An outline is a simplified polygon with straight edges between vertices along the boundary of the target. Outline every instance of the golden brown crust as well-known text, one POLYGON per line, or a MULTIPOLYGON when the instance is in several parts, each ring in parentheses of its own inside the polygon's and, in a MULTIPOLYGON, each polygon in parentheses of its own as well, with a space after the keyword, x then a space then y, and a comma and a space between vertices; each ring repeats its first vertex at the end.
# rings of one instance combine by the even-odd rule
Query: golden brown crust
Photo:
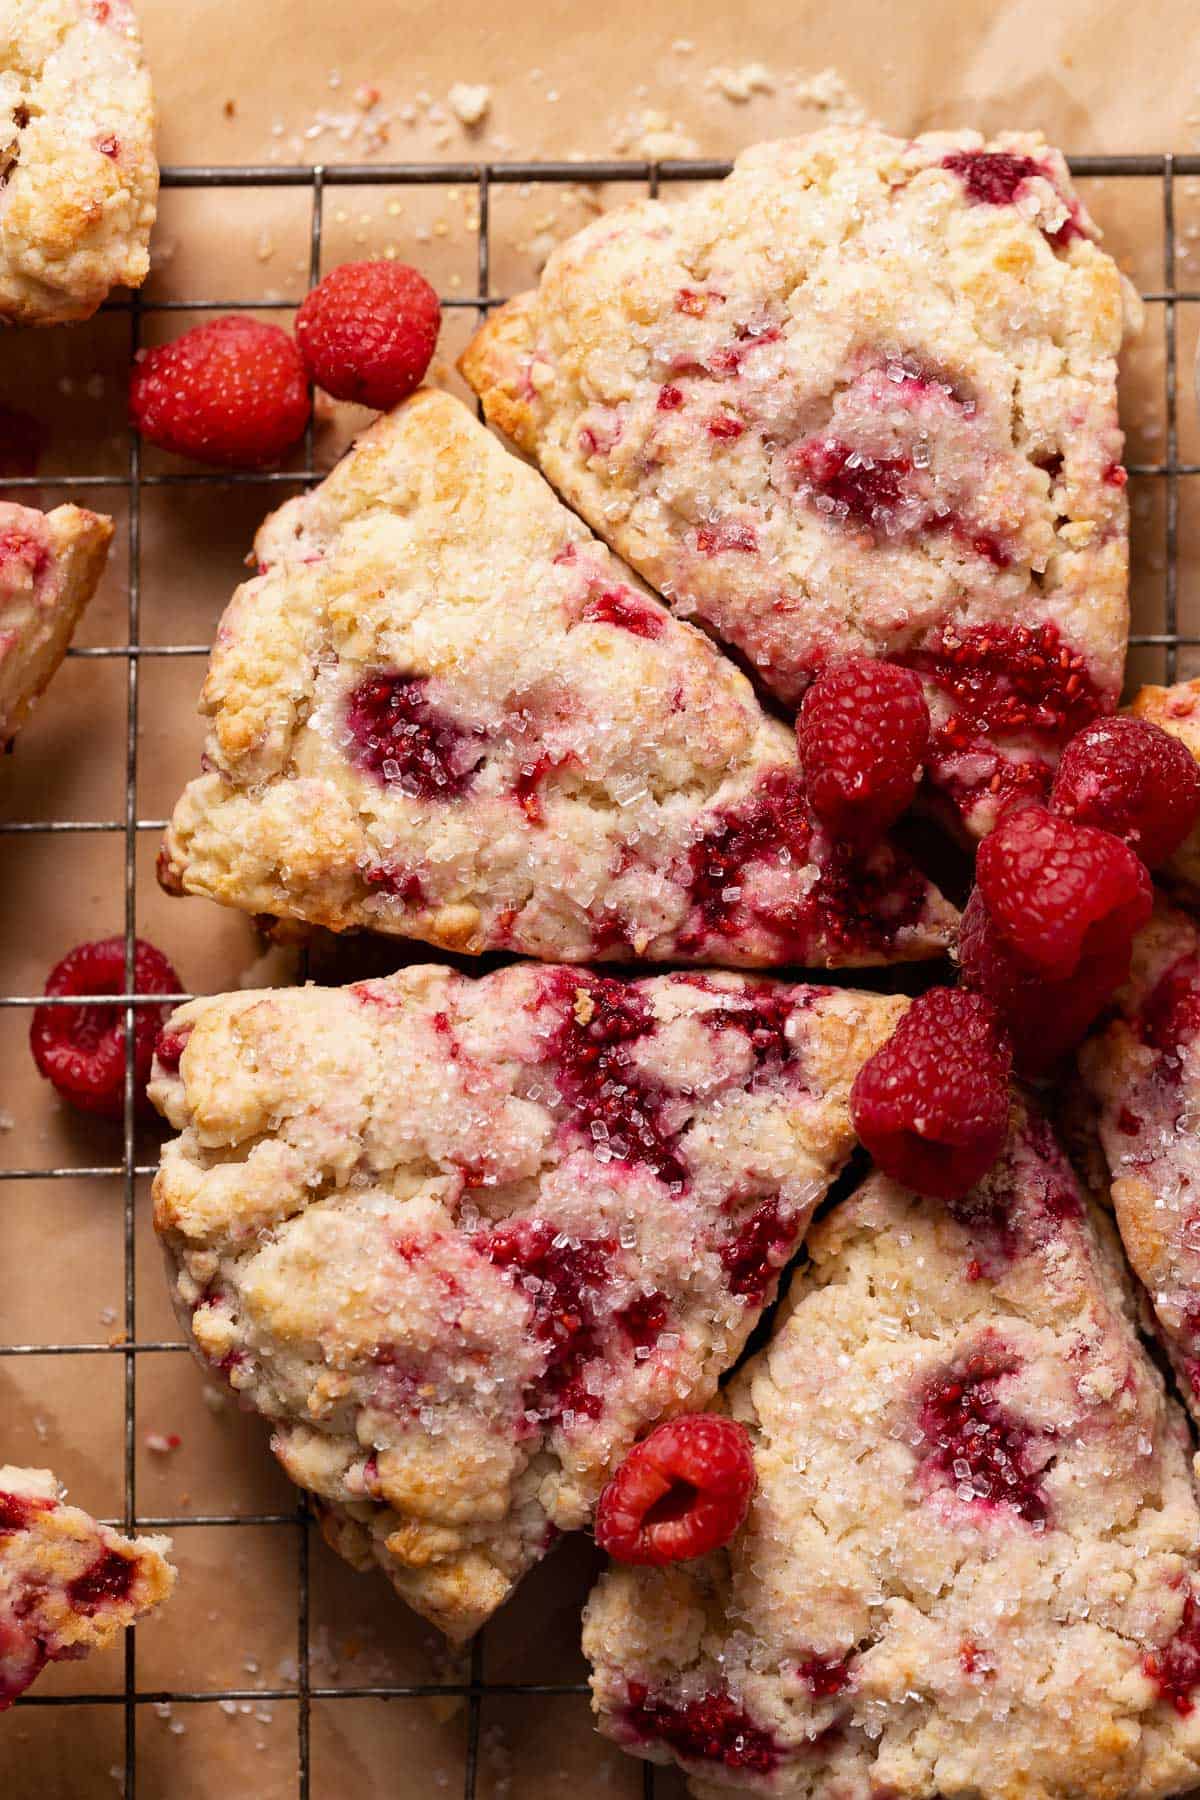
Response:
POLYGON ((111 518, 66 504, 45 515, 32 509, 0 502, 0 741, 11 743, 64 657, 81 614, 93 596, 104 569, 114 527, 111 518))

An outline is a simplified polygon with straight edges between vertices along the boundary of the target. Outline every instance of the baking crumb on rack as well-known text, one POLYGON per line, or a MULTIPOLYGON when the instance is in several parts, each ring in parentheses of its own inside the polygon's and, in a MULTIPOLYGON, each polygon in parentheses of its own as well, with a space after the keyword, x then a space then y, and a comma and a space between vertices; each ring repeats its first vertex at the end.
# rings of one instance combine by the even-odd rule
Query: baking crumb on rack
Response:
POLYGON ((469 128, 478 127, 489 113, 491 105, 491 90, 487 85, 457 82, 450 88, 447 98, 450 109, 461 124, 469 128))
POLYGON ((757 93, 771 94, 776 90, 776 82, 774 77, 762 62, 751 62, 736 68, 716 67, 711 69, 705 83, 708 89, 718 91, 731 101, 739 104, 747 102, 757 93))

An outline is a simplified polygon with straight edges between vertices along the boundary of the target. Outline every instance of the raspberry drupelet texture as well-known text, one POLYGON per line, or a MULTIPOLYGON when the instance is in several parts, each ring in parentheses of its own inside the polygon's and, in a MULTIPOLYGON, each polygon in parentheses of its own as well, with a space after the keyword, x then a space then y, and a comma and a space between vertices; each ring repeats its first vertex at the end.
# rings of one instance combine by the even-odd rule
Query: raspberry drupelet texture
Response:
POLYGON ((978 995, 951 989, 934 989, 914 1001, 890 1040, 870 1059, 856 1077, 851 1096, 852 1118, 862 1142, 885 1172, 919 1192, 950 1199, 961 1196, 977 1183, 994 1163, 1004 1143, 1008 1121, 1011 1050, 994 1005, 978 995))
POLYGON ((1145 866, 1129 846, 1105 830, 1072 822, 1035 803, 1008 809, 976 858, 978 888, 998 934, 1026 965, 1050 980, 1064 980, 1075 974, 1083 961, 1128 952, 1135 932, 1148 918, 1152 904, 1151 884, 1145 866))
MULTIPOLYGON (((52 970, 43 991, 50 997, 78 996, 84 1004, 40 1006, 34 1010, 30 1033, 31 1050, 40 1073, 77 1109, 117 1121, 123 1114, 126 1066, 125 1008, 117 1004, 86 1004, 89 995, 122 993, 125 989, 125 942, 116 936, 74 947, 52 970)), ((156 1037, 169 1009, 151 1004, 135 1007, 134 1044, 134 1077, 136 1104, 144 1108, 156 1037)), ((151 944, 138 938, 135 950, 134 985, 136 993, 177 994, 182 989, 179 977, 167 958, 151 944)))
POLYGON ((419 387, 434 352, 440 327, 440 308, 436 292, 417 269, 396 262, 367 260, 343 264, 331 271, 305 299, 296 317, 296 337, 311 379, 334 397, 387 411, 419 387))
POLYGON ((874 842, 909 807, 915 795, 929 741, 930 719, 921 681, 913 672, 866 657, 842 658, 821 671, 804 697, 797 720, 797 735, 806 792, 815 813, 835 832, 861 844, 874 842))
POLYGON ((1200 1773, 1200 1521, 1187 1426, 1138 1336, 1136 1300, 1106 1216, 1087 1205, 1063 1149, 1017 1095, 1002 1156, 966 1199, 941 1205, 874 1173, 814 1226, 769 1343, 724 1386, 729 1415, 748 1431, 758 1480, 746 1522, 723 1548, 695 1560, 657 1567, 610 1565, 588 1600, 583 1634, 600 1728, 633 1754, 682 1767, 697 1800, 744 1791, 797 1800, 1160 1800, 1192 1789, 1200 1773))
POLYGON ((694 1414, 663 1422, 631 1450, 602 1493, 596 1510, 595 1541, 619 1562, 659 1565, 699 1557, 727 1543, 743 1522, 749 1508, 755 1477, 750 1442, 742 1425, 717 1415, 694 1414))
POLYGON ((1124 942, 1084 955, 1071 975, 1052 981, 1014 950, 993 922, 978 887, 972 893, 963 914, 957 952, 964 985, 992 1001, 1012 1040, 1015 1067, 1023 1076, 1047 1076, 1079 1042, 1128 973, 1130 949, 1124 942))
MULTIPOLYGON (((195 1000, 173 1017, 160 1044, 150 1095, 181 1135, 163 1148, 154 1215, 168 1254, 174 1300, 204 1361, 273 1426, 272 1448, 289 1475, 314 1496, 329 1542, 357 1567, 380 1567, 403 1597, 456 1640, 478 1629, 561 1532, 588 1527, 603 1489, 634 1444, 661 1420, 704 1411, 774 1294, 820 1200, 854 1148, 849 1085, 905 1009, 902 998, 704 973, 620 981, 583 969, 518 963, 477 980, 428 964, 345 989, 286 989, 195 1000)), ((646 1458, 617 1486, 625 1527, 672 1554, 737 1521, 725 1421, 683 1423, 647 1453, 669 1493, 646 1494, 646 1458)))
POLYGON ((292 338, 283 329, 240 314, 203 322, 172 341, 140 353, 131 374, 130 420, 146 440, 172 453, 219 466, 258 467, 277 462, 302 436, 311 410, 303 362, 292 338))
POLYGON ((1050 796, 1050 808, 1065 818, 1106 829, 1126 842, 1149 868, 1157 868, 1172 856, 1200 819, 1200 768, 1183 742, 1147 720, 1122 716, 1094 721, 1069 742, 1061 758, 1050 796))

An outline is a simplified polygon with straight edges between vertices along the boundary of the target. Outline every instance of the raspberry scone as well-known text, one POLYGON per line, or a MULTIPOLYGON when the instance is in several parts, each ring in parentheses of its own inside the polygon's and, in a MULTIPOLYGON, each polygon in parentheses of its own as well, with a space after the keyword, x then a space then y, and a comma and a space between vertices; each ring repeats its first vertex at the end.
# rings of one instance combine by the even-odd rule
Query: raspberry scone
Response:
POLYGON ((454 951, 512 950, 548 960, 665 959, 755 966, 865 964, 932 956, 945 948, 956 915, 919 872, 886 841, 858 857, 817 823, 803 794, 794 736, 762 712, 745 677, 698 631, 675 620, 554 496, 539 474, 506 452, 457 400, 426 390, 378 422, 319 488, 273 514, 256 539, 260 572, 239 589, 223 619, 200 706, 211 722, 204 769, 178 802, 159 863, 163 884, 265 915, 416 937, 454 951))
POLYGON ((149 270, 148 243, 156 212, 158 172, 154 149, 154 105, 135 18, 128 0, 8 0, 0 15, 0 322, 45 325, 89 318, 115 285, 140 286, 149 270))
POLYGON ((1158 1330, 1180 1378, 1181 1391, 1200 1418, 1200 1147, 1195 1130, 1200 1098, 1200 933, 1192 920, 1160 900, 1152 919, 1137 937, 1129 980, 1116 999, 1114 1015, 1080 1051, 1079 1064, 1089 1124, 1094 1128, 1111 1183, 1112 1200, 1126 1252, 1147 1293, 1158 1330))
POLYGON ((904 1011, 904 999, 698 973, 626 983, 563 966, 518 964, 476 981, 432 964, 344 989, 295 989, 196 1000, 175 1013, 160 1044, 149 1095, 181 1134, 164 1148, 154 1207, 181 1319, 201 1358, 274 1425, 273 1449, 290 1476, 317 1497, 330 1542, 357 1567, 380 1566, 411 1605, 456 1639, 474 1632, 561 1531, 586 1526, 603 1483, 640 1432, 662 1416, 707 1403, 768 1301, 816 1206, 852 1148, 849 1084, 904 1011))
MULTIPOLYGON (((1129 710, 1133 715, 1156 725, 1181 741, 1196 760, 1200 762, 1200 678, 1164 687, 1151 685, 1142 688, 1135 697, 1129 710)), ((1160 873, 1163 880, 1174 890, 1193 903, 1200 902, 1200 828, 1191 833, 1160 873)))
POLYGON ((496 311, 461 362, 491 419, 539 464, 570 504, 684 616, 694 616, 742 653, 773 693, 794 704, 826 660, 865 652, 920 671, 935 724, 928 780, 940 811, 976 834, 989 828, 1000 800, 1013 789, 1045 790, 1061 743, 1119 698, 1127 629, 1127 515, 1115 361, 1132 300, 1073 190, 1063 158, 1037 135, 941 133, 904 141, 872 129, 840 130, 748 149, 728 179, 676 205, 647 200, 606 214, 554 252, 538 289, 496 311))
POLYGON ((747 1524, 722 1552, 655 1570, 615 1568, 600 1580, 586 1611, 585 1641, 602 1728, 633 1752, 685 1768, 699 1797, 743 1787, 785 1796, 1084 1800, 1174 1794, 1200 1781, 1200 1525, 1187 1426, 1138 1340, 1129 1292, 1107 1222, 1087 1212, 1069 1165, 1043 1122, 1016 1109, 1004 1158, 963 1203, 928 1202, 876 1173, 812 1233, 809 1268, 793 1280, 788 1313, 768 1346, 731 1384, 726 1398, 753 1443, 758 1483, 747 1524))
POLYGON ((92 597, 103 571, 114 526, 110 518, 65 504, 48 513, 0 501, 0 743, 10 744, 63 659, 81 614, 92 597))
POLYGON ((62 1499, 63 1491, 50 1471, 4 1466, 0 1468, 0 1712, 6 1709, 30 1686, 48 1662, 81 1658, 91 1649, 107 1647, 122 1629, 166 1599, 175 1583, 175 1570, 164 1560, 171 1543, 164 1537, 127 1539, 62 1499))

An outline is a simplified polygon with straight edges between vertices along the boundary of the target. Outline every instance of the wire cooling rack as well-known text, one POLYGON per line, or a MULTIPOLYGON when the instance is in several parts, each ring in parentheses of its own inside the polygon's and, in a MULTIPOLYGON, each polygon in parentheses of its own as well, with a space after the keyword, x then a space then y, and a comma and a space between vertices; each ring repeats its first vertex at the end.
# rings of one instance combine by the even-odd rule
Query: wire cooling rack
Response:
MULTIPOLYGON (((137 1800, 137 1709, 156 1704, 193 1705, 294 1700, 297 1707, 297 1800, 311 1800, 310 1716, 313 1701, 462 1697, 468 1708, 464 1800, 476 1800, 482 1703, 485 1695, 583 1695, 583 1684, 485 1682, 482 1632, 473 1642, 466 1682, 397 1685, 323 1686, 312 1680, 309 1623, 309 1509, 302 1495, 292 1512, 153 1516, 138 1510, 136 1459, 136 1401, 139 1355, 187 1350, 183 1342, 136 1339, 135 1183, 155 1170, 136 1161, 132 1025, 138 1005, 163 1005, 164 996, 138 994, 134 985, 134 949, 137 932, 136 866, 139 834, 161 831, 166 821, 137 816, 139 671, 144 658, 204 657, 208 644, 143 644, 140 639, 142 494, 147 489, 198 486, 302 487, 322 478, 313 465, 313 427, 309 424, 304 468, 296 471, 159 473, 143 471, 140 441, 132 433, 126 472, 2 478, 6 491, 52 484, 72 494, 92 488, 123 489, 128 495, 127 642, 69 650, 70 657, 123 660, 126 668, 126 726, 123 816, 99 820, 49 818, 0 822, 0 835, 102 833, 123 838, 125 981, 122 993, 97 997, 126 1005, 127 1055, 122 1160, 110 1165, 0 1169, 0 1182, 55 1179, 120 1180, 123 1189, 124 1335, 121 1341, 0 1344, 0 1357, 110 1355, 123 1358, 124 1508, 118 1523, 126 1531, 197 1527, 269 1526, 292 1531, 296 1541, 298 1606, 294 1685, 190 1691, 137 1688, 133 1631, 126 1633, 123 1693, 27 1694, 19 1707, 101 1706, 124 1709, 124 1800, 137 1800)), ((644 184, 652 196, 664 185, 720 179, 730 166, 720 161, 506 162, 502 163, 199 167, 163 168, 164 189, 308 189, 311 197, 308 261, 309 285, 320 278, 325 195, 336 188, 475 188, 477 197, 477 293, 443 298, 443 309, 474 311, 481 320, 505 298, 491 293, 489 200, 494 187, 527 184, 644 184)), ((1143 300, 1162 307, 1164 334, 1164 455, 1159 462, 1129 464, 1129 473, 1164 483, 1162 630, 1135 634, 1130 644, 1161 650, 1165 678, 1174 680, 1180 648, 1200 646, 1200 637, 1180 634, 1178 613, 1180 481, 1200 468, 1179 458, 1178 397, 1178 307, 1200 299, 1200 292, 1177 287, 1176 195, 1179 178, 1200 175, 1200 154, 1071 157, 1072 175, 1157 182, 1160 190, 1163 252, 1161 285, 1143 293, 1143 300)), ((303 296, 269 301, 187 297, 154 301, 136 295, 104 309, 128 315, 130 356, 140 348, 143 318, 154 312, 292 311, 303 296)), ((45 1001, 42 995, 0 995, 0 1008, 29 1009, 45 1001)), ((655 1771, 648 1763, 643 1773, 643 1795, 655 1795, 655 1771)), ((380 1606, 393 1603, 380 1583, 380 1606)))

